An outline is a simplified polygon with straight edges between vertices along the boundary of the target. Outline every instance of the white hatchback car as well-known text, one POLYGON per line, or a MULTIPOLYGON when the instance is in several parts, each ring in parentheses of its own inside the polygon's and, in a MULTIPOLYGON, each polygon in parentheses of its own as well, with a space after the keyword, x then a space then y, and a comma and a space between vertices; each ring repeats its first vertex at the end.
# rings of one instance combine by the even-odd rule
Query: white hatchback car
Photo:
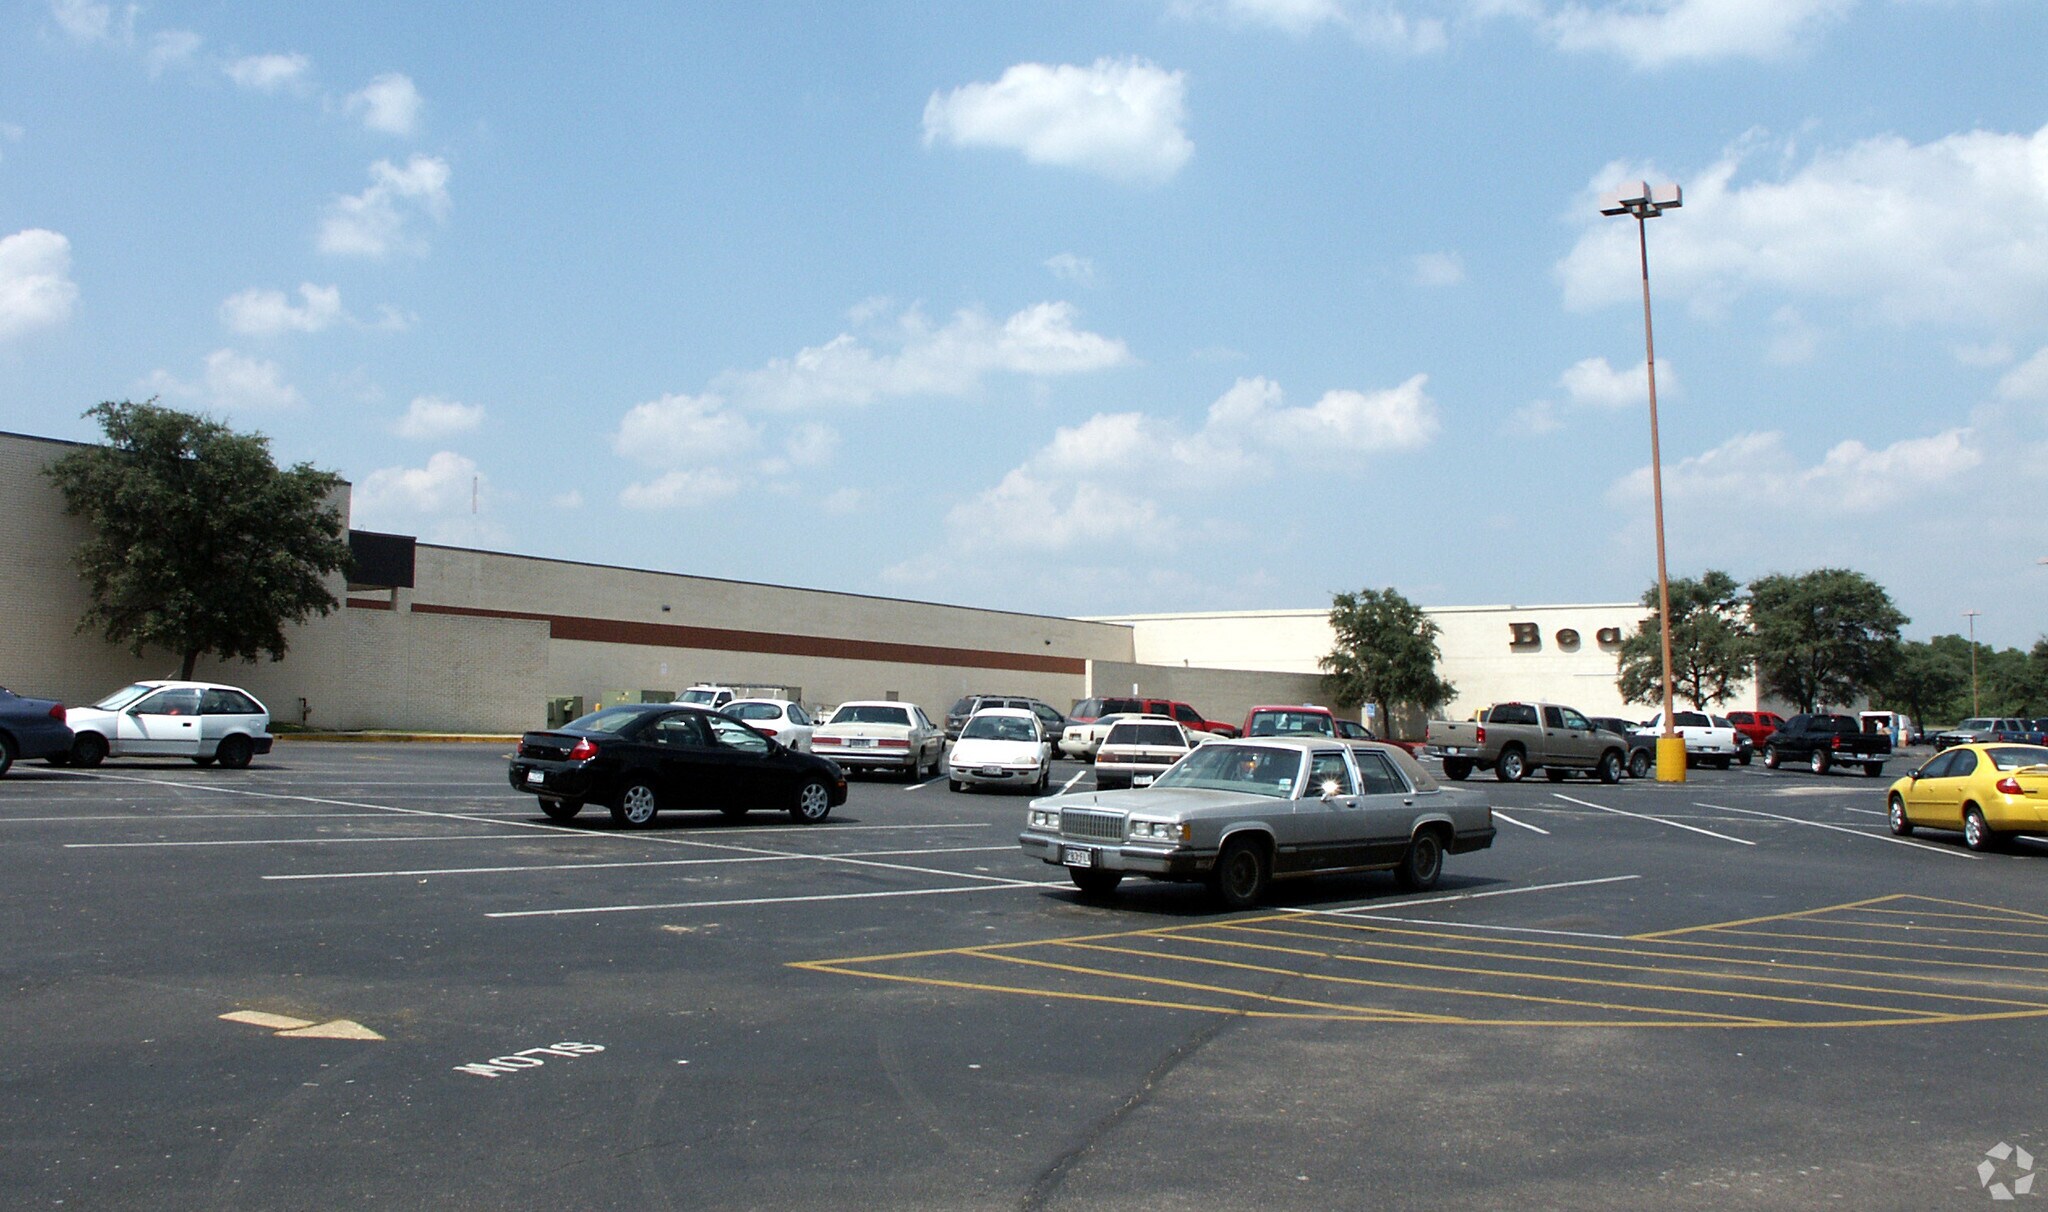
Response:
POLYGON ((775 739, 786 747, 797 752, 811 752, 814 729, 813 720, 797 702, 783 699, 750 698, 735 700, 720 708, 721 713, 744 722, 759 732, 775 739))
POLYGON ((1042 794, 1050 784, 1051 750, 1040 720, 1031 710, 1019 708, 987 708, 968 717, 945 759, 950 790, 960 792, 970 785, 1017 787, 1042 794))
POLYGON ((210 683, 177 681, 145 681, 126 686, 89 707, 69 709, 66 720, 75 733, 68 764, 93 768, 110 756, 185 757, 204 767, 218 761, 224 768, 246 768, 255 755, 270 753, 272 745, 267 707, 241 688, 210 683))

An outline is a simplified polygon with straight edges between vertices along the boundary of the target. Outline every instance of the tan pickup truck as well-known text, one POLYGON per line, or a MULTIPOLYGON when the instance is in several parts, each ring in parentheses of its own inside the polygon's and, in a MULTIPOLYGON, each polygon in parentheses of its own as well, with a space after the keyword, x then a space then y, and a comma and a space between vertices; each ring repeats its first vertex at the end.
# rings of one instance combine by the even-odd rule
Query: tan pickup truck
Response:
POLYGON ((1555 704, 1510 702, 1490 706, 1478 721, 1463 722, 1434 719, 1428 721, 1425 742, 1429 754, 1440 757, 1447 778, 1463 781, 1475 770, 1492 769, 1499 781, 1514 782, 1540 768, 1552 782, 1561 782, 1574 770, 1613 784, 1622 778, 1629 741, 1624 737, 1596 728, 1588 718, 1574 708, 1555 704))

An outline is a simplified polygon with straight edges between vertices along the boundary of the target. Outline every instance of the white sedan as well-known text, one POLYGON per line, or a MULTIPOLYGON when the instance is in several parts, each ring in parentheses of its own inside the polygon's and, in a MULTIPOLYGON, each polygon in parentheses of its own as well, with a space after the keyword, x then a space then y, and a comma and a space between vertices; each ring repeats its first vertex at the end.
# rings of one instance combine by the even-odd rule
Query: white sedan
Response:
POLYGON ((918 781, 926 770, 935 770, 941 764, 945 743, 944 731, 933 723, 918 704, 895 701, 849 701, 838 706, 828 721, 816 726, 812 739, 812 753, 829 758, 845 769, 903 770, 912 782, 918 781))
POLYGON ((69 709, 66 721, 75 733, 68 764, 93 768, 110 756, 185 757, 204 767, 218 761, 224 768, 246 768, 254 755, 270 753, 272 745, 267 707, 241 688, 208 683, 177 681, 147 681, 129 685, 88 707, 69 709))
POLYGON ((799 752, 811 751, 814 726, 811 718, 797 702, 781 699, 755 698, 735 700, 718 709, 725 715, 743 721, 762 734, 772 737, 789 749, 799 752))
POLYGON ((970 716, 945 759, 950 790, 958 793, 971 785, 1017 787, 1042 794, 1050 784, 1051 748, 1038 717, 1028 709, 989 708, 970 716))

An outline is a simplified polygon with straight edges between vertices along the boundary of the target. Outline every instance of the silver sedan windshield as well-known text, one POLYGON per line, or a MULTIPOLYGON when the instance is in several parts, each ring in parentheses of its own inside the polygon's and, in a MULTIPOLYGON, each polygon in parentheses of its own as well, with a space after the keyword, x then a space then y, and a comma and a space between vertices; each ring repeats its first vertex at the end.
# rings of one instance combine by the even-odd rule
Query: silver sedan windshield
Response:
POLYGON ((1299 781, 1301 754, 1296 750, 1255 746, 1212 743, 1198 747, 1154 783, 1155 788, 1179 787, 1234 791, 1277 798, 1292 798, 1299 781))

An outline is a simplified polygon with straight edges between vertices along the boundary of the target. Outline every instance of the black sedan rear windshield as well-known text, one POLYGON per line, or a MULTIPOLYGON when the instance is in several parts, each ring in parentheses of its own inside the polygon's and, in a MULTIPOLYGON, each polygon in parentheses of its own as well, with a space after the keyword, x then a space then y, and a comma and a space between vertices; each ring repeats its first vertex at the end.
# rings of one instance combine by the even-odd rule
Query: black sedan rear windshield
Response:
POLYGON ((565 728, 570 731, 616 734, 623 732, 648 715, 646 711, 632 708, 616 706, 605 708, 572 721, 565 728))

